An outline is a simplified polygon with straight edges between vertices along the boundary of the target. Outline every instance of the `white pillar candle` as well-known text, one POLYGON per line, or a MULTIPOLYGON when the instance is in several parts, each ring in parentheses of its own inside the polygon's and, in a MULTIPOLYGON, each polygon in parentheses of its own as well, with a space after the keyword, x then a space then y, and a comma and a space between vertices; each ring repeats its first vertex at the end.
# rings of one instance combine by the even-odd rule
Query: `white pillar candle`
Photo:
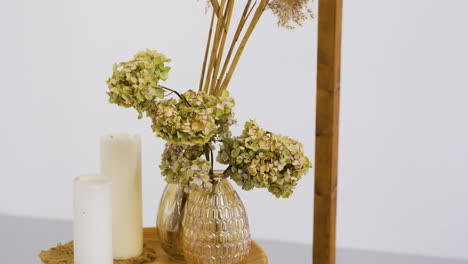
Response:
POLYGON ((114 259, 122 260, 141 255, 143 247, 142 211, 141 170, 141 142, 139 136, 132 136, 122 133, 117 133, 101 137, 101 176, 112 179, 113 189, 113 253, 114 259))
POLYGON ((74 236, 74 264, 113 264, 112 245, 112 185, 110 180, 94 175, 84 175, 74 179, 74 226, 73 230, 74 236))

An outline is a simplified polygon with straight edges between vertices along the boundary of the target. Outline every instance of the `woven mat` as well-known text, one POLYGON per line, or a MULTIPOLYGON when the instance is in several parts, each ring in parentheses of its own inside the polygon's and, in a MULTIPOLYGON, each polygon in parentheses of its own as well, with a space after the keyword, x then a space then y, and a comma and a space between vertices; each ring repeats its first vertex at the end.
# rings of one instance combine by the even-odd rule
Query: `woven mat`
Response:
MULTIPOLYGON (((41 251, 39 256, 44 264, 74 264, 73 245, 73 241, 63 244, 58 244, 57 247, 50 249, 46 251, 41 251)), ((142 264, 149 263, 153 262, 156 258, 156 253, 154 249, 148 247, 144 247, 142 255, 140 256, 125 260, 114 260, 114 264, 142 264)))

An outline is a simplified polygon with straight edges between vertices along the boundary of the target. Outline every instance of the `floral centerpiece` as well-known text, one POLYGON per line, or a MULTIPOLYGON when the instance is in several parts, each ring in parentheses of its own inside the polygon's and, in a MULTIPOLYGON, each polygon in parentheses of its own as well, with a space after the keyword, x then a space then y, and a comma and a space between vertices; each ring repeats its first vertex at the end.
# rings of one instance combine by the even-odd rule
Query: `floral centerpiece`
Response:
MULTIPOLYGON (((138 113, 139 118, 146 117, 152 119, 152 129, 156 135, 167 141, 160 166, 161 173, 169 184, 176 184, 180 186, 185 198, 180 210, 185 210, 185 202, 190 203, 195 193, 216 194, 220 180, 231 179, 245 190, 251 190, 255 188, 265 188, 277 197, 289 198, 298 182, 311 166, 310 160, 305 156, 303 144, 291 138, 262 129, 254 120, 246 121, 242 135, 233 136, 229 128, 236 123, 233 110, 235 102, 227 90, 242 53, 252 33, 265 10, 269 10, 278 17, 278 26, 291 29, 311 17, 308 0, 253 0, 239 1, 245 5, 229 45, 227 40, 235 5, 235 0, 209 0, 208 3, 212 11, 208 37, 198 90, 189 90, 182 93, 161 84, 168 79, 170 59, 155 50, 148 50, 137 53, 132 60, 115 64, 112 75, 107 81, 109 102, 127 108, 134 108, 138 113), (213 171, 215 162, 226 165, 225 169, 221 173, 213 171)), ((183 248, 185 255, 190 254, 192 261, 197 263, 194 248, 186 249, 187 240, 183 248)), ((238 261, 232 263, 240 263, 246 259, 237 254, 238 261)), ((239 248, 248 250, 250 244, 246 243, 245 247, 240 244, 239 248)), ((215 253, 221 259, 227 258, 226 254, 215 253)), ((219 214, 215 220, 226 220, 219 214)), ((241 219, 249 229, 246 218, 241 219)), ((228 185, 224 192, 231 192, 228 185)), ((251 237, 247 236, 243 238, 246 242, 251 237)), ((221 229, 215 226, 215 233, 221 229)))

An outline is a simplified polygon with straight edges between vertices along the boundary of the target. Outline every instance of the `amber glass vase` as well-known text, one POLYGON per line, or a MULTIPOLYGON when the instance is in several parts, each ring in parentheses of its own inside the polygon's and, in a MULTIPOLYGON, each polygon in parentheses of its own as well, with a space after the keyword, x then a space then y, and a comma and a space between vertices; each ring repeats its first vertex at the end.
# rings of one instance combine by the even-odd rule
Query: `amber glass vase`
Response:
POLYGON ((182 224, 188 196, 184 191, 185 185, 174 183, 169 183, 166 187, 160 202, 157 219, 157 224, 161 245, 164 251, 172 258, 176 260, 183 261, 184 259, 182 240, 182 224))
POLYGON ((190 194, 186 207, 185 214, 183 221, 183 250, 187 263, 196 264, 238 264, 245 263, 249 255, 251 246, 251 241, 248 220, 245 208, 237 193, 233 188, 229 181, 225 179, 221 172, 216 172, 214 176, 214 186, 212 192, 202 191, 196 191, 190 194))

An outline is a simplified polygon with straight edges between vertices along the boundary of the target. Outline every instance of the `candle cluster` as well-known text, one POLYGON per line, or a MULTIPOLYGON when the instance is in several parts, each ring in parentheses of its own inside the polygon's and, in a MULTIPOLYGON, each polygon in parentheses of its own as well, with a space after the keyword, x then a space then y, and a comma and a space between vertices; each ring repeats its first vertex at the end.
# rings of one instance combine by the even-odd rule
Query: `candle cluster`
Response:
POLYGON ((74 184, 74 264, 112 264, 114 259, 119 260, 127 259, 138 256, 142 253, 143 247, 141 176, 141 145, 139 136, 132 137, 126 134, 112 134, 101 138, 101 175, 87 175, 76 178, 74 184))

